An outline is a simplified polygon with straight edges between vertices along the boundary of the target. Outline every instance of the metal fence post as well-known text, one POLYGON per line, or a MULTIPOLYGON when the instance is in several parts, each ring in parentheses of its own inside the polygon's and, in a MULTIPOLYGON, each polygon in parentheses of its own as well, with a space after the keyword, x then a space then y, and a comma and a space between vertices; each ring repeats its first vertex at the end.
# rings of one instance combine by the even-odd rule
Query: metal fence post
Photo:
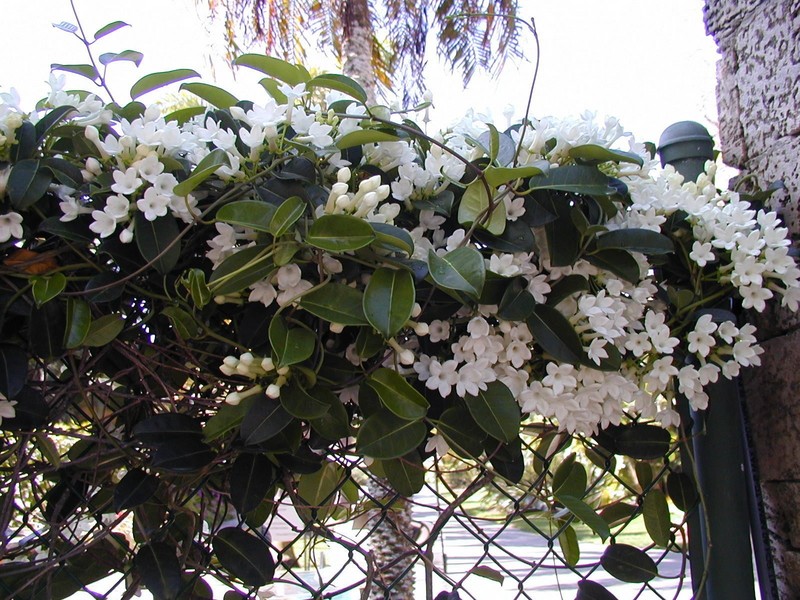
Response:
MULTIPOLYGON (((746 600, 755 598, 750 538, 750 512, 748 508, 748 487, 745 475, 745 460, 749 460, 744 448, 743 426, 737 382, 721 378, 706 389, 710 397, 708 410, 691 412, 687 406, 680 407, 685 431, 692 433, 692 448, 699 486, 705 498, 705 506, 699 506, 689 524, 690 552, 693 588, 698 599, 713 600, 731 599, 746 600), (697 593, 704 574, 705 586, 697 593)), ((690 182, 703 172, 706 161, 713 159, 713 140, 705 127, 695 122, 683 121, 669 126, 660 137, 658 151, 663 165, 670 164, 690 182)), ((715 320, 736 320, 732 312, 713 310, 715 320)))

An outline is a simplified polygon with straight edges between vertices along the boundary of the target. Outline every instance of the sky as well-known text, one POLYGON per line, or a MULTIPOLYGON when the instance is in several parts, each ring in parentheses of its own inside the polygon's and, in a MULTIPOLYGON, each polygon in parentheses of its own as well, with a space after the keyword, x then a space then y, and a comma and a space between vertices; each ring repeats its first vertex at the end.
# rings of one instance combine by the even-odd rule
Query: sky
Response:
MULTIPOLYGON (((609 114, 619 118, 626 130, 634 132, 638 141, 657 141, 663 129, 677 120, 697 120, 716 133, 715 64, 718 57, 713 40, 706 36, 702 18, 702 0, 560 0, 556 1, 520 0, 522 16, 535 19, 541 46, 541 65, 533 99, 533 116, 569 116, 592 110, 601 118, 609 114)), ((218 27, 209 24, 202 0, 145 0, 73 0, 88 35, 110 21, 123 20, 131 25, 97 42, 97 53, 132 49, 145 53, 139 69, 128 63, 110 65, 108 79, 118 101, 127 100, 130 86, 145 73, 190 67, 201 73, 205 82, 215 82, 239 97, 259 101, 266 93, 257 85, 258 73, 240 68, 235 79, 219 56, 223 43, 218 27), (217 56, 210 66, 208 56, 217 56)), ((15 86, 22 97, 22 107, 31 106, 48 91, 46 83, 51 63, 87 63, 85 48, 76 38, 53 27, 52 23, 76 21, 68 0, 2 0, 6 56, 0 65, 0 92, 15 86)), ((497 81, 479 73, 464 91, 459 75, 446 72, 432 50, 426 74, 434 99, 436 123, 444 125, 470 109, 490 116, 497 125, 505 125, 504 110, 511 106, 517 119, 522 117, 534 68, 535 46, 531 35, 523 32, 522 43, 531 61, 510 61, 497 81)), ((91 82, 69 74, 67 88, 92 89, 91 82)), ((155 101, 162 91, 141 97, 144 102, 155 101)))

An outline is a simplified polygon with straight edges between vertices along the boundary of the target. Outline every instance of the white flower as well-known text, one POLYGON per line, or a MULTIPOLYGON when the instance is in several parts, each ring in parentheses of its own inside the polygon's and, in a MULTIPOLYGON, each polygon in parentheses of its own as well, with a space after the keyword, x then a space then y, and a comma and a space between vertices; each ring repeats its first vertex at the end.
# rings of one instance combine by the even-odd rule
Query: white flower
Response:
POLYGON ((98 234, 101 238, 105 238, 113 234, 116 228, 117 223, 115 218, 103 211, 95 210, 91 212, 94 220, 89 226, 90 230, 98 234))
POLYGON ((119 195, 108 196, 103 211, 118 222, 121 220, 125 220, 129 217, 130 202, 125 196, 119 195))
POLYGON ((111 185, 111 188, 114 193, 128 195, 133 194, 142 185, 142 181, 138 176, 138 170, 134 167, 130 167, 124 172, 115 169, 112 174, 115 183, 111 185))
POLYGON ((710 242, 703 243, 699 241, 695 241, 692 246, 692 250, 689 255, 690 259, 694 261, 698 266, 703 267, 710 262, 713 262, 716 258, 712 250, 712 246, 710 242))
POLYGON ((2 424, 3 418, 9 419, 13 419, 15 416, 15 410, 14 406, 18 403, 15 401, 11 401, 4 398, 0 400, 0 424, 2 424))
POLYGON ((542 384, 551 387, 555 395, 559 395, 567 391, 572 391, 577 385, 574 366, 570 364, 564 364, 560 365, 554 362, 549 362, 546 367, 547 374, 542 380, 542 384))
POLYGON ((431 390, 438 390, 439 394, 444 398, 450 395, 452 387, 456 385, 459 379, 459 375, 456 371, 458 364, 456 360, 451 359, 441 363, 435 359, 431 359, 427 366, 428 368, 429 377, 425 383, 426 387, 431 390))
POLYGON ((434 320, 429 323, 429 338, 431 342, 439 342, 448 339, 450 335, 450 322, 448 321, 434 320))
POLYGON ((606 340, 602 338, 595 338, 590 344, 587 350, 587 355, 595 364, 600 365, 602 358, 608 358, 608 352, 605 350, 606 340))
POLYGON ((23 230, 22 225, 23 217, 18 213, 13 211, 0 216, 0 243, 6 242, 13 237, 19 239, 23 237, 23 230))
POLYGON ((138 170, 139 175, 148 182, 153 183, 156 179, 164 170, 164 165, 158 160, 158 155, 153 152, 142 159, 134 163, 134 165, 138 170))
POLYGON ((251 290, 248 299, 249 302, 260 302, 266 306, 268 306, 275 300, 277 293, 274 286, 265 280, 256 283, 250 286, 251 290))
POLYGON ((717 330, 717 326, 712 320, 712 315, 706 314, 698 319, 694 330, 687 335, 688 347, 689 352, 696 353, 703 357, 709 356, 711 350, 715 345, 715 339, 711 334, 717 330))
POLYGON ((437 456, 441 457, 445 455, 449 452, 449 445, 443 436, 437 433, 429 438, 426 444, 425 449, 426 452, 436 451, 437 456))
POLYGON ((766 307, 766 300, 767 300, 773 297, 772 291, 759 285, 748 285, 750 286, 740 287, 739 291, 742 297, 742 306, 747 309, 753 308, 758 312, 763 312, 766 307))
POLYGON ((333 144, 333 139, 330 134, 333 129, 331 125, 323 124, 315 121, 315 122, 311 124, 308 131, 308 135, 311 143, 319 148, 324 148, 333 144))
POLYGON ((145 218, 149 221, 154 221, 156 218, 166 216, 170 202, 170 197, 159 194, 154 188, 150 187, 145 191, 144 196, 137 201, 137 208, 144 213, 145 218))
POLYGON ((156 177, 152 183, 155 190, 158 194, 167 195, 172 195, 174 188, 178 183, 174 175, 170 173, 161 173, 156 177))
POLYGON ((302 277, 302 274, 299 266, 295 264, 289 264, 279 268, 276 278, 279 288, 283 290, 295 287, 300 281, 302 277))
POLYGON ((458 380, 456 384, 456 393, 462 398, 468 395, 475 396, 482 390, 487 390, 487 384, 497 379, 496 373, 490 368, 488 361, 482 359, 474 362, 470 362, 461 367, 458 372, 458 380))

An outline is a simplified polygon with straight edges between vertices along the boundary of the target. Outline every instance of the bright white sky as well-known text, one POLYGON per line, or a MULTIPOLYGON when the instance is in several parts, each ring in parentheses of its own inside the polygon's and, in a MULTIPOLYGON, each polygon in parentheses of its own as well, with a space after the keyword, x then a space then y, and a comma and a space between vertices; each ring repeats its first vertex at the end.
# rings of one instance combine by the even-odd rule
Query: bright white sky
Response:
MULTIPOLYGON (((572 116, 590 108, 601 117, 609 114, 619 117, 626 129, 635 133, 638 140, 657 142, 663 128, 678 120, 699 120, 715 133, 716 107, 714 98, 716 50, 713 40, 705 35, 702 17, 702 0, 560 0, 556 2, 520 0, 523 15, 535 18, 542 49, 542 63, 534 97, 533 116, 572 116)), ((131 84, 146 73, 191 67, 213 82, 207 57, 222 46, 222 39, 204 19, 206 0, 199 0, 200 8, 191 0, 74 0, 88 36, 110 21, 121 20, 132 25, 97 42, 97 53, 135 49, 146 55, 139 69, 126 62, 110 66, 108 80, 119 102, 127 101, 131 84)), ((87 63, 84 47, 74 37, 52 27, 52 23, 75 20, 68 0, 2 0, 6 56, 0 64, 0 91, 16 87, 27 107, 45 94, 50 62, 87 63)), ((501 79, 493 81, 479 74, 464 92, 458 75, 446 73, 436 61, 432 50, 427 76, 437 113, 445 124, 471 108, 491 114, 498 125, 506 125, 502 110, 509 104, 515 107, 517 119, 523 115, 534 62, 509 63, 501 79)), ((216 58, 214 70, 220 85, 242 98, 262 100, 264 93, 256 84, 258 73, 242 68, 235 82, 221 59, 216 58)), ((67 88, 91 89, 92 83, 70 74, 67 88)), ((522 42, 534 59, 533 39, 522 42)), ((154 101, 161 92, 153 92, 141 100, 154 101)))

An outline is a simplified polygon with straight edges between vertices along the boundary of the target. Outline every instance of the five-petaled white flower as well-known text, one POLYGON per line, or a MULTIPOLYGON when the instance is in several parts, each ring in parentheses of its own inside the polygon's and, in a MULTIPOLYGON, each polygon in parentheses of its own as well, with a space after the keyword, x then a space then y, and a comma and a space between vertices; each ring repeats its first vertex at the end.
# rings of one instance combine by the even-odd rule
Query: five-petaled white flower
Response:
POLYGON ((166 216, 170 202, 170 197, 158 193, 154 188, 150 187, 145 192, 144 197, 137 200, 137 206, 140 211, 144 213, 145 218, 149 221, 154 221, 156 218, 166 216))
POLYGON ((134 167, 130 167, 124 171, 117 170, 113 171, 112 175, 115 183, 111 185, 111 190, 118 194, 131 195, 142 185, 142 179, 140 179, 138 170, 134 167))
POLYGON ((0 216, 0 243, 4 243, 13 237, 18 239, 23 236, 23 230, 22 225, 23 217, 18 213, 13 211, 0 216))

